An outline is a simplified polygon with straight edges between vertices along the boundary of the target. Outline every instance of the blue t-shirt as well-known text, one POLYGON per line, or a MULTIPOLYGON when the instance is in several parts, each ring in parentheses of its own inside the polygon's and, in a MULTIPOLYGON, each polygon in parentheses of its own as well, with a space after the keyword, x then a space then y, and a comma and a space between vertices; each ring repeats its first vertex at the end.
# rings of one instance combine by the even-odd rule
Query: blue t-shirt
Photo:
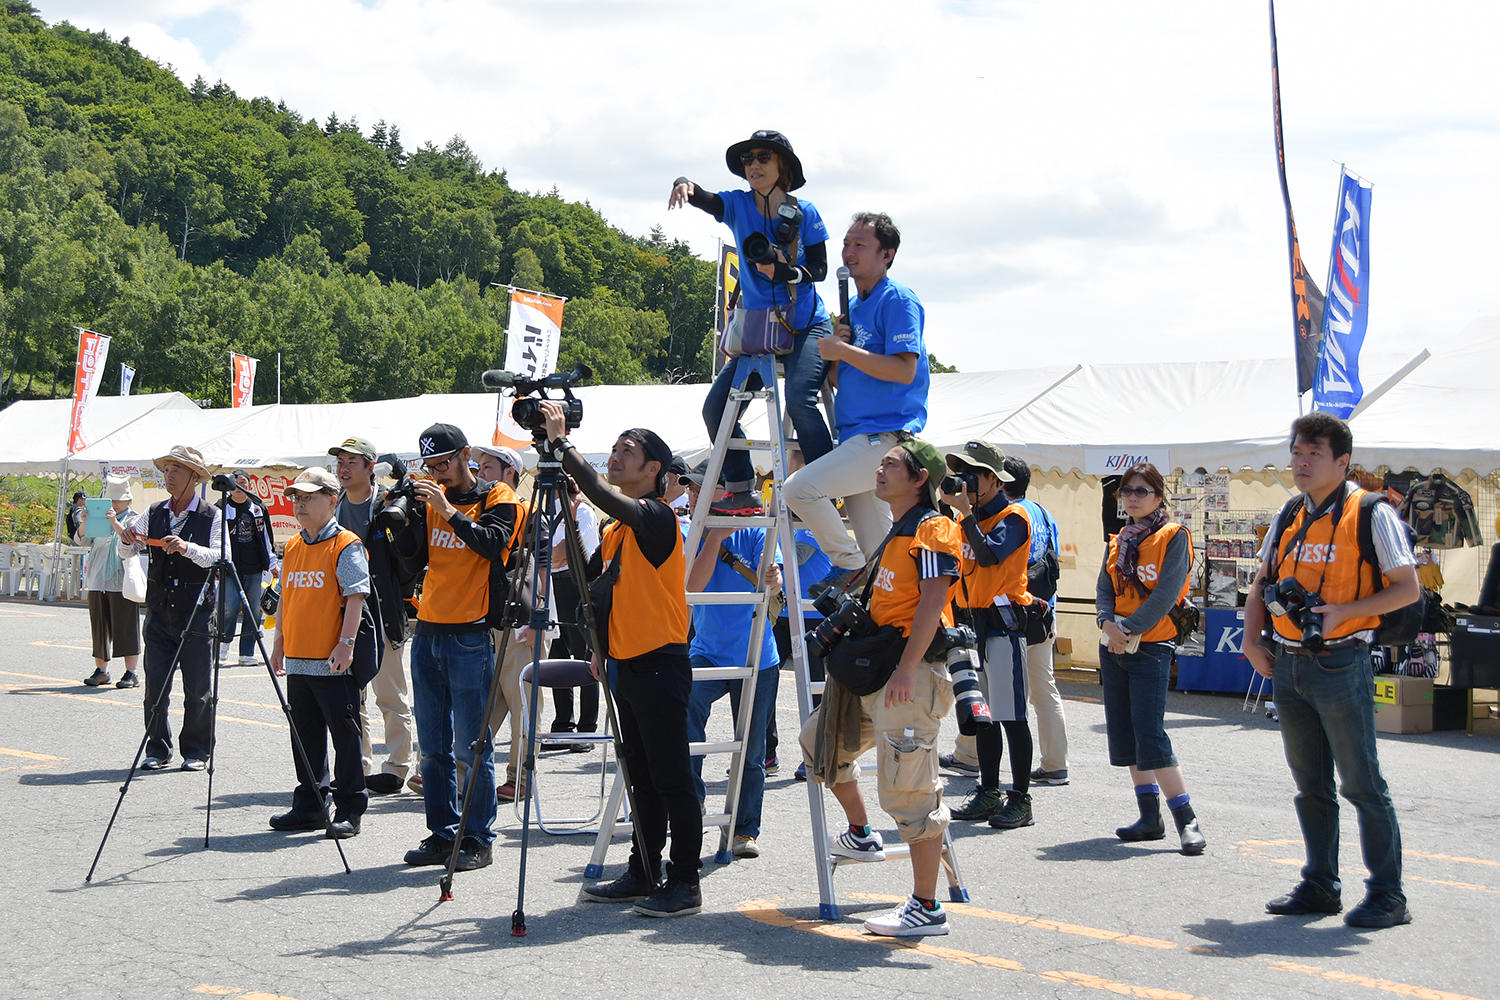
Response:
MULTIPOLYGON (((761 214, 757 195, 747 190, 717 192, 724 205, 723 221, 731 228, 740 251, 740 304, 747 309, 786 307, 790 302, 788 284, 769 280, 744 257, 743 241, 752 232, 761 232, 773 241, 777 221, 761 214)), ((798 332, 827 319, 829 315, 813 284, 797 284, 796 306, 791 324, 798 332)), ((811 202, 798 198, 798 205, 803 212, 795 265, 806 266, 805 246, 827 242, 829 234, 819 212, 811 202)))
POLYGON ((911 384, 884 381, 865 374, 846 362, 839 362, 835 406, 838 437, 841 443, 857 435, 902 431, 918 433, 926 426, 930 372, 923 336, 925 312, 912 290, 885 278, 868 294, 850 302, 850 323, 853 345, 875 354, 890 355, 912 352, 917 356, 917 371, 911 384))
MULTIPOLYGON (((801 596, 804 600, 810 598, 810 588, 823 581, 832 573, 833 567, 830 559, 821 549, 811 531, 804 528, 794 531, 801 596)), ((810 608, 803 611, 805 623, 815 622, 823 617, 821 613, 810 608)), ((783 606, 781 617, 790 618, 789 606, 783 606)), ((783 553, 778 551, 776 563, 784 565, 783 553)))
MULTIPOLYGON (((1028 564, 1032 564, 1043 558, 1050 544, 1052 551, 1060 556, 1060 545, 1058 528, 1052 517, 1042 506, 1026 497, 1016 501, 1026 510, 1030 518, 1032 529, 1028 564)), ((1049 603, 1055 607, 1056 601, 1055 593, 1049 603)))
MULTIPOLYGON (((690 656, 703 656, 716 666, 744 666, 754 611, 752 605, 694 605, 692 609, 694 632, 690 644, 690 656)), ((737 556, 748 566, 752 575, 758 572, 765 535, 763 528, 744 528, 731 533, 723 542, 723 548, 737 556)), ((705 592, 753 593, 757 588, 738 571, 717 557, 705 592)), ((779 662, 770 621, 764 629, 759 666, 761 670, 776 668, 779 662)))

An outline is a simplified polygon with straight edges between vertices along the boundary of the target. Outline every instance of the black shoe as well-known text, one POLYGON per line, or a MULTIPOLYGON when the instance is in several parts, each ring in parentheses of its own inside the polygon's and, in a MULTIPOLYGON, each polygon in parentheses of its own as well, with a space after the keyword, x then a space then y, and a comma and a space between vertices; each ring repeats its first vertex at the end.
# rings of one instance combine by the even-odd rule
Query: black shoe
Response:
POLYGON ((956 753, 940 754, 938 759, 940 768, 964 774, 977 776, 979 772, 978 763, 972 764, 958 760, 956 753))
POLYGON ((116 689, 128 689, 140 687, 140 682, 136 672, 127 670, 115 685, 116 689))
POLYGON ((1005 805, 989 817, 988 824, 993 829, 1014 829, 1034 824, 1030 793, 1019 793, 1012 791, 1007 793, 1005 805))
POLYGON ((1412 922, 1412 915, 1405 902, 1400 896, 1392 893, 1370 893, 1359 905, 1349 911, 1344 918, 1345 925, 1370 929, 1382 929, 1412 922))
POLYGON ((320 811, 309 811, 305 812, 289 811, 288 812, 274 815, 269 819, 269 824, 272 829, 282 831, 296 831, 323 830, 327 825, 326 814, 320 811))
POLYGON ((396 775, 382 772, 365 776, 365 783, 367 792, 372 795, 389 795, 400 791, 403 784, 402 779, 396 775))
POLYGON ((1190 803, 1171 809, 1179 833, 1181 853, 1188 856, 1197 856, 1203 854, 1206 848, 1207 842, 1199 827, 1195 814, 1190 803))
POLYGON ((568 746, 569 752, 574 754, 589 753, 593 751, 595 747, 594 742, 587 742, 573 741, 568 746))
POLYGON ((1316 883, 1304 879, 1297 884, 1291 892, 1270 901, 1265 905, 1266 912, 1275 915, 1305 915, 1309 914, 1328 915, 1339 913, 1342 909, 1342 903, 1339 895, 1316 883))
POLYGON ((361 821, 359 816, 340 818, 336 816, 333 821, 328 827, 325 835, 327 839, 349 839, 359 834, 361 826, 361 821))
POLYGON ((1001 809, 1004 803, 1000 789, 976 786, 959 806, 951 810, 951 819, 963 821, 982 821, 987 820, 1001 809))
POLYGON ((482 845, 476 840, 472 838, 465 838, 461 845, 455 867, 455 871, 470 871, 490 866, 492 862, 492 847, 488 845, 482 845))
POLYGON ((764 508, 759 495, 749 490, 741 490, 729 494, 711 503, 710 514, 716 516, 759 516, 764 514, 764 508))
POLYGON ((407 852, 403 858, 404 863, 410 866, 427 866, 446 865, 453 846, 452 840, 433 834, 426 838, 415 848, 407 852))
POLYGON ((699 883, 695 881, 691 883, 669 879, 660 890, 635 905, 633 911, 644 916, 655 917, 675 917, 699 913, 702 908, 702 898, 699 883))
POLYGON ((1140 817, 1135 823, 1115 829, 1117 837, 1123 841, 1134 842, 1157 840, 1163 839, 1165 835, 1165 827, 1160 811, 1160 802, 1159 795, 1136 795, 1140 817))
POLYGON ((101 687, 109 684, 111 679, 107 671, 99 668, 96 668, 91 675, 84 679, 83 682, 86 686, 93 687, 101 687))
POLYGON ((631 902, 646 899, 657 891, 659 887, 633 868, 628 867, 624 874, 610 882, 602 882, 584 887, 581 891, 582 898, 587 901, 598 902, 631 902))

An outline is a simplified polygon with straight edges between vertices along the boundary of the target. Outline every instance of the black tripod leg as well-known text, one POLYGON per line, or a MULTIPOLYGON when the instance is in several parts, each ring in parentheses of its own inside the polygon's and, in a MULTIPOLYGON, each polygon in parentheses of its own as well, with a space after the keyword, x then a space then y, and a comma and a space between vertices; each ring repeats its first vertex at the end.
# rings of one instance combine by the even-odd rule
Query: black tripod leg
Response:
MULTIPOLYGON (((216 740, 217 711, 221 666, 219 658, 221 640, 219 632, 223 607, 223 597, 222 592, 215 601, 215 613, 210 616, 210 662, 213 673, 209 701, 210 718, 209 735, 209 752, 206 764, 207 771, 204 840, 203 845, 206 849, 209 845, 213 797, 213 783, 216 740)), ((238 579, 232 572, 225 575, 239 588, 238 579)))
MULTIPOLYGON (((191 628, 192 620, 191 615, 169 663, 167 674, 154 702, 147 722, 146 729, 128 773, 91 865, 85 879, 86 884, 91 882, 106 843, 150 738, 151 723, 165 716, 164 702, 170 693, 191 628)), ((195 609, 201 604, 212 582, 211 578, 202 585, 194 604, 195 609)), ((141 671, 145 673, 144 657, 141 671)))

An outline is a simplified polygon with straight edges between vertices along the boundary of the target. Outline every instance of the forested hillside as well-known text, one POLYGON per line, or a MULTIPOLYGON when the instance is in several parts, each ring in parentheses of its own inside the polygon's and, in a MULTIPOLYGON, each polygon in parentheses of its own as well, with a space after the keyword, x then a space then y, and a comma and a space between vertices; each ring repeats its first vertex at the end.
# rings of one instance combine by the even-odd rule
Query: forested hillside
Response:
POLYGON ((568 296, 559 365, 586 359, 606 383, 704 379, 714 291, 712 265, 658 234, 638 239, 613 228, 589 206, 511 188, 503 169, 485 169, 461 136, 407 150, 398 125, 329 118, 321 124, 265 97, 240 98, 226 83, 188 85, 122 40, 43 22, 28 2, 0 0, 0 402, 70 392, 78 325, 114 338, 101 392, 117 392, 120 360, 137 368, 135 391, 176 390, 226 406, 230 349, 262 358, 255 402, 274 400, 271 358, 283 353, 283 401, 328 402, 479 389, 478 374, 502 359, 508 296, 498 281, 568 296))

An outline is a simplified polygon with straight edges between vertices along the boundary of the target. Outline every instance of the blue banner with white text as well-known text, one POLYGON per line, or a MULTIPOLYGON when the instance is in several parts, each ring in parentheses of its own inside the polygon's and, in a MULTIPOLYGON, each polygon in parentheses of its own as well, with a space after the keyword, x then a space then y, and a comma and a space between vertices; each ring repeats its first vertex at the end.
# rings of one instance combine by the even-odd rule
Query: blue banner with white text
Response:
POLYGON ((1372 187, 1343 169, 1342 174, 1326 292, 1320 352, 1314 388, 1314 408, 1347 419, 1363 397, 1359 366, 1359 357, 1367 327, 1370 268, 1370 239, 1369 230, 1372 187))

